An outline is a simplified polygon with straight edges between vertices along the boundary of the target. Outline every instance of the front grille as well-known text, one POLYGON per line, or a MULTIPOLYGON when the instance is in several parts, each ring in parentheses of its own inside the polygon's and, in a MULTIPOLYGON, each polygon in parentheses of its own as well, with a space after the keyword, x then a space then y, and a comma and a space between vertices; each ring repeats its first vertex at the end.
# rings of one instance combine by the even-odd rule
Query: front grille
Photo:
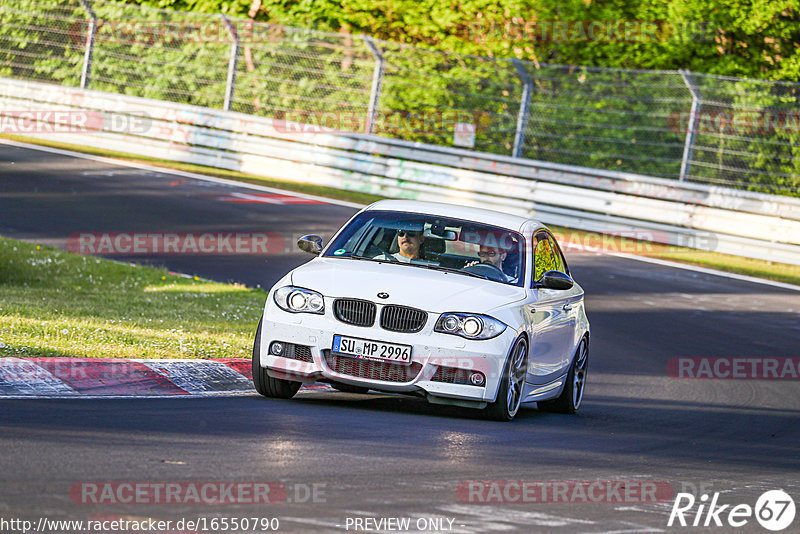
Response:
POLYGON ((327 365, 335 372, 346 375, 368 379, 400 383, 412 381, 421 371, 422 365, 417 362, 413 362, 409 365, 403 365, 360 358, 353 358, 333 355, 327 349, 324 353, 327 365))
POLYGON ((392 305, 388 305, 383 307, 381 312, 380 323, 383 329, 398 332, 417 332, 421 330, 427 321, 427 313, 421 310, 404 306, 392 305))
POLYGON ((368 301, 356 299, 335 299, 333 305, 334 316, 339 320, 345 323, 357 326, 373 326, 376 314, 376 305, 368 301))
POLYGON ((444 366, 439 366, 434 374, 431 378, 431 381, 440 382, 463 385, 473 385, 469 379, 470 376, 474 371, 459 368, 455 368, 444 366))
POLYGON ((279 355, 282 357, 307 362, 314 362, 311 353, 311 348, 308 346, 289 343, 285 342, 280 342, 283 346, 283 352, 279 355))

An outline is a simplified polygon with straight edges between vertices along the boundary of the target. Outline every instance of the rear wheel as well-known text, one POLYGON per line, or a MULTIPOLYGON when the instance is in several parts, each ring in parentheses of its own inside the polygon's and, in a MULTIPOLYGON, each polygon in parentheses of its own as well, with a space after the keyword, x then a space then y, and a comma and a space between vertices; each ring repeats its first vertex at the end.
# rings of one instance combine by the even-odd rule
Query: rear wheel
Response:
POLYGON ((287 399, 294 396, 301 386, 300 382, 286 380, 274 378, 269 376, 266 369, 261 367, 260 362, 260 350, 261 334, 263 319, 262 315, 256 334, 253 348, 252 359, 252 371, 254 387, 258 393, 266 397, 287 399))
POLYGON ((560 396, 556 399, 537 403, 539 410, 556 413, 571 414, 576 413, 580 406, 584 392, 588 371, 588 340, 585 336, 579 344, 576 354, 567 377, 565 385, 560 396))
POLYGON ((521 403, 527 368, 527 341, 521 337, 514 344, 506 364, 496 401, 486 407, 486 415, 491 419, 498 421, 511 421, 516 416, 521 403))

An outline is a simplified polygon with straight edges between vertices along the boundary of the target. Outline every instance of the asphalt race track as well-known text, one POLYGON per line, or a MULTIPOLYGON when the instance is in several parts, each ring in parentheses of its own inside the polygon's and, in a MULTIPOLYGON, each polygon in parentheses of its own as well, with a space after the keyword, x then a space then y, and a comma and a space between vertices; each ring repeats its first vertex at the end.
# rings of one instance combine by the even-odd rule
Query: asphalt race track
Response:
MULTIPOLYGON (((359 523, 355 519, 410 518, 410 532, 766 532, 753 517, 740 529, 727 525, 727 513, 734 504, 754 505, 763 491, 783 489, 800 505, 800 380, 685 379, 668 376, 668 360, 681 357, 797 358, 800 339, 800 292, 608 255, 566 252, 573 274, 586 291, 586 307, 592 327, 589 382, 581 412, 575 416, 551 415, 527 407, 511 425, 485 421, 473 413, 429 405, 423 400, 385 395, 357 395, 328 391, 303 391, 292 401, 265 400, 256 394, 210 398, 144 399, 0 399, 0 516, 39 519, 250 517, 279 518, 279 532, 392 532, 394 523, 359 523), (265 482, 276 482, 278 503, 264 505, 85 503, 73 493, 76 484, 110 482, 265 482), (631 487, 670 488, 661 499, 616 498, 614 491, 594 502, 584 502, 570 490, 570 498, 527 503, 506 482, 621 481, 631 487), (732 505, 720 515, 724 527, 688 527, 666 527, 676 492, 719 494, 719 504, 732 505), (481 488, 500 488, 502 498, 484 504, 488 491, 467 492, 471 481, 499 481, 481 488)), ((114 256, 120 260, 147 262, 214 279, 268 287, 288 270, 311 258, 289 246, 297 236, 312 232, 328 236, 356 210, 352 206, 294 201, 277 196, 246 203, 225 200, 263 191, 0 144, 0 235, 67 248, 67 237, 83 232, 276 232, 287 242, 278 253, 263 255, 164 255, 114 256)), ((799 516, 785 532, 800 532, 799 516)))

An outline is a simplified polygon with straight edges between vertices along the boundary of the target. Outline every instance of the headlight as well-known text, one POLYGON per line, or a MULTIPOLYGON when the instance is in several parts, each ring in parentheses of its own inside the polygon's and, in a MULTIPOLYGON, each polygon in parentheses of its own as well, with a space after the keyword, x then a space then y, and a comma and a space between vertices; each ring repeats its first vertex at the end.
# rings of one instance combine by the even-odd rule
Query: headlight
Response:
POLYGON ((320 293, 306 289, 289 286, 285 286, 275 291, 274 295, 274 299, 277 305, 283 310, 296 313, 302 312, 320 314, 324 314, 324 301, 323 297, 320 293))
POLYGON ((435 326, 435 331, 443 333, 457 335, 469 339, 488 339, 493 338, 501 334, 508 327, 504 323, 489 316, 477 314, 457 313, 449 312, 441 315, 435 326))

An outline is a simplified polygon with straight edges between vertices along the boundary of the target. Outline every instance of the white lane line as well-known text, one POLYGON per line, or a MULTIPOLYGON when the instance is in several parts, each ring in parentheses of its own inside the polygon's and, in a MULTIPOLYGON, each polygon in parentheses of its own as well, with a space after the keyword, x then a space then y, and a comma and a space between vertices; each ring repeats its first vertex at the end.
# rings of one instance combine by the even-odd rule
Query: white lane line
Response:
POLYGON ((46 394, 62 396, 76 396, 78 392, 43 368, 30 361, 13 357, 2 357, 0 361, 0 391, 3 397, 11 396, 30 397, 41 394, 46 394))
MULTIPOLYGON (((74 157, 165 174, 169 174, 232 186, 280 194, 285 194, 289 191, 295 196, 358 209, 365 208, 364 204, 338 200, 281 189, 273 188, 182 171, 174 170, 155 166, 129 162, 66 150, 47 147, 3 139, 0 139, 0 144, 2 144, 74 157)), ((596 253, 691 271, 743 281, 797 291, 800 291, 800 286, 744 275, 737 274, 708 268, 694 266, 663 260, 627 254, 623 254, 605 251, 596 253)))
POLYGON ((661 266, 685 270, 721 277, 781 288, 796 291, 800 291, 800 286, 783 282, 734 273, 676 262, 632 254, 606 251, 599 251, 593 248, 585 247, 578 244, 571 243, 565 245, 564 249, 568 251, 572 249, 597 255, 603 255, 659 265, 661 266))
POLYGON ((344 206, 358 209, 362 209, 365 205, 357 203, 344 201, 287 190, 270 187, 183 171, 165 168, 139 163, 125 161, 67 150, 37 145, 4 139, 0 139, 1 144, 73 157, 110 164, 154 172, 162 174, 168 174, 235 187, 255 190, 284 195, 290 194, 294 196, 324 203, 344 206))
POLYGON ((776 287, 789 290, 800 291, 800 286, 792 284, 740 274, 732 273, 696 266, 647 257, 617 253, 607 252, 605 254, 619 258, 624 258, 636 261, 654 264, 662 266, 685 270, 743 281, 776 287))
POLYGON ((229 197, 222 197, 218 200, 227 201, 244 200, 251 201, 255 203, 280 204, 279 205, 285 204, 278 199, 274 198, 264 197, 253 194, 248 194, 235 192, 231 193, 229 197))

